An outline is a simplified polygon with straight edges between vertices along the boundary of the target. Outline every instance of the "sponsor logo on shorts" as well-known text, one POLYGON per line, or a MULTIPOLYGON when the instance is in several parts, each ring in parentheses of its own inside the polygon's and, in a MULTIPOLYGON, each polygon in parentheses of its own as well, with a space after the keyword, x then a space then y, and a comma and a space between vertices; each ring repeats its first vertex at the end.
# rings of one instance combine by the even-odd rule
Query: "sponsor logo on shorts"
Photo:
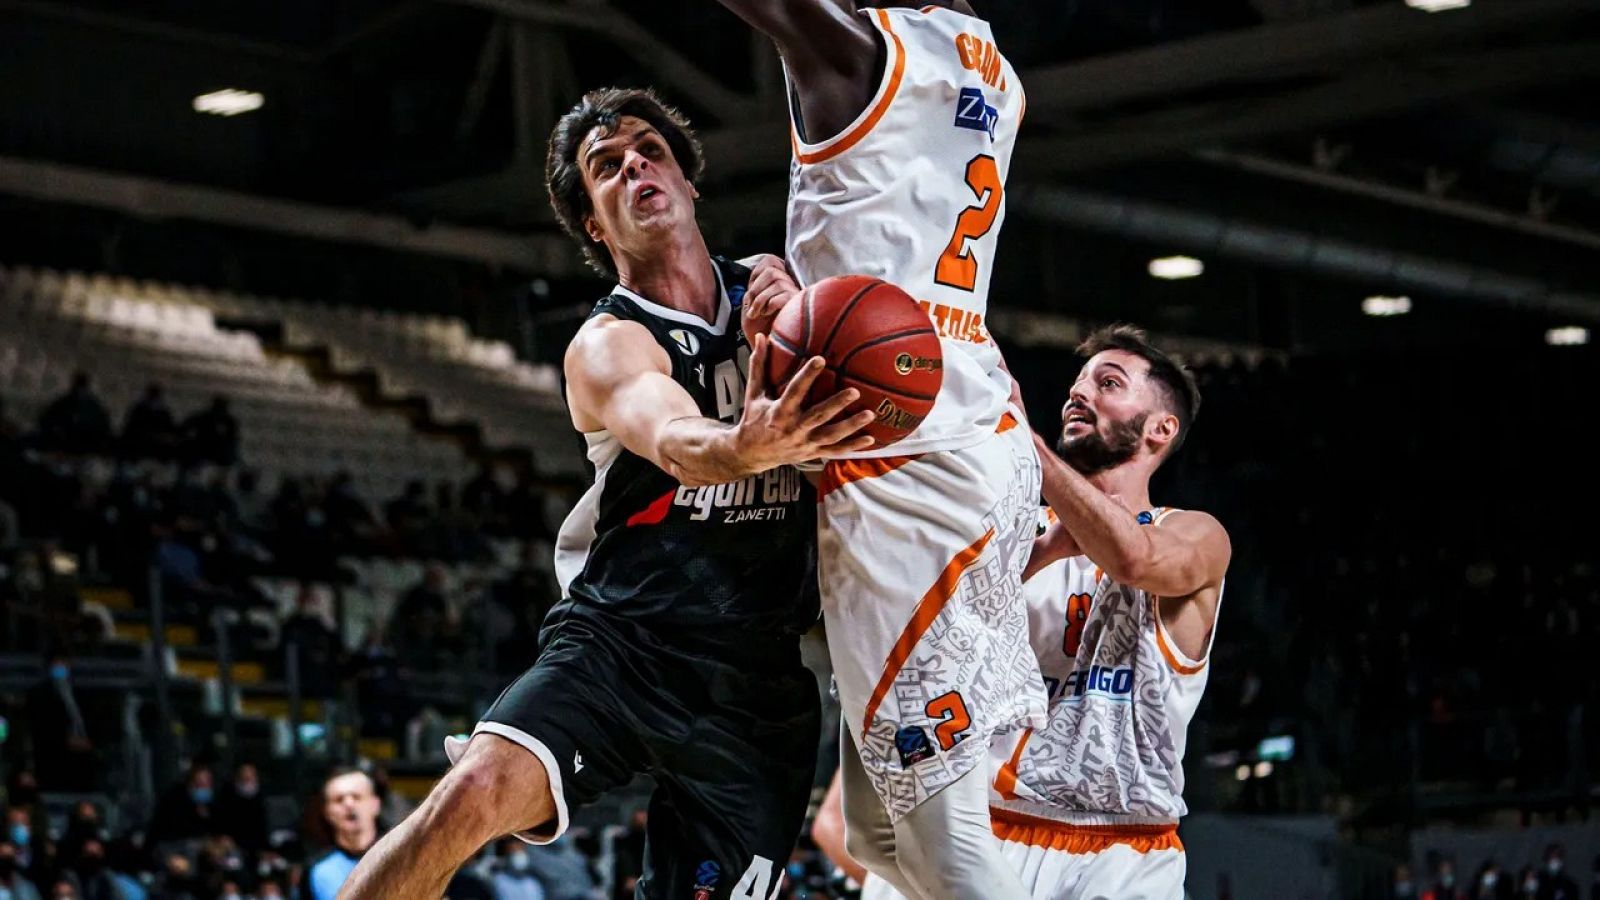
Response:
POLYGON ((694 900, 710 900, 715 889, 721 877, 721 867, 716 861, 708 860, 701 863, 696 870, 694 890, 694 900))
POLYGON ((580 772, 584 767, 581 751, 575 753, 573 769, 574 773, 580 772))
POLYGON ((908 768, 935 755, 935 749, 925 730, 919 726, 906 726, 896 732, 895 743, 903 767, 908 768))
POLYGON ((673 506, 693 509, 689 521, 707 521, 716 515, 720 523, 737 523, 749 521, 781 521, 786 519, 788 507, 801 499, 803 491, 803 476, 793 469, 787 467, 771 470, 737 481, 718 485, 693 487, 680 485, 673 497, 673 506))
POLYGON ((916 370, 937 371, 942 369, 942 359, 914 356, 909 353, 900 353, 895 360, 895 367, 897 372, 902 375, 907 375, 916 370))
POLYGON ((901 409, 888 398, 884 398, 875 410, 877 421, 885 424, 892 428, 908 431, 915 429, 925 418, 901 409))
POLYGON ((998 110, 987 103, 981 88, 964 88, 959 93, 954 123, 958 127, 983 132, 993 141, 998 120, 998 110))

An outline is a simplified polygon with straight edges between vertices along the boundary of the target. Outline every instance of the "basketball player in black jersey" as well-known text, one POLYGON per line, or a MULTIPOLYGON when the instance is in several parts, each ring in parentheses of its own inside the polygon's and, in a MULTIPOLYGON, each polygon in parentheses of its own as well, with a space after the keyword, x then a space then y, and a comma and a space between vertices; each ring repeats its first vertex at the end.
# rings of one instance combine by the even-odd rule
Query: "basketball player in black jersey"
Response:
POLYGON ((823 361, 816 358, 774 399, 763 384, 765 338, 748 345, 739 323, 750 270, 709 254, 694 217, 700 149, 683 118, 648 92, 609 90, 590 93, 554 129, 546 176, 557 215, 599 269, 619 280, 572 341, 565 358, 568 407, 595 469, 595 481, 561 528, 555 562, 565 597, 544 622, 538 662, 499 697, 468 739, 448 747, 454 765, 418 810, 368 852, 341 892, 343 898, 439 898, 453 871, 487 842, 512 831, 534 842, 549 842, 566 830, 570 811, 644 772, 655 778, 639 898, 766 898, 775 894, 807 808, 819 733, 819 701, 814 680, 800 662, 798 636, 818 619, 814 566, 815 496, 791 464, 866 448, 871 410, 833 423, 857 393, 849 389, 808 410, 801 404, 823 361))

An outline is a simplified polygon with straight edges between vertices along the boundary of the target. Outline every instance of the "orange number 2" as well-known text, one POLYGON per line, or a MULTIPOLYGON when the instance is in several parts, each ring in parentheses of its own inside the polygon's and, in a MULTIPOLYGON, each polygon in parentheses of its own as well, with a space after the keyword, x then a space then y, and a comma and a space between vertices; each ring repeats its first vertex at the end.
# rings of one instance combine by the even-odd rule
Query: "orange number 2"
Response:
POLYGON ((971 721, 963 699, 958 692, 952 691, 933 699, 927 704, 926 713, 931 718, 943 720, 935 728, 935 735, 942 750, 949 751, 960 739, 963 733, 971 727, 971 721))
POLYGON ((978 155, 968 163, 965 176, 966 182, 978 199, 979 205, 966 208, 960 213, 953 234, 936 267, 935 279, 938 283, 970 291, 975 289, 978 273, 978 262, 967 245, 968 240, 981 238, 991 230, 1000 210, 1003 193, 1003 187, 994 156, 978 155))

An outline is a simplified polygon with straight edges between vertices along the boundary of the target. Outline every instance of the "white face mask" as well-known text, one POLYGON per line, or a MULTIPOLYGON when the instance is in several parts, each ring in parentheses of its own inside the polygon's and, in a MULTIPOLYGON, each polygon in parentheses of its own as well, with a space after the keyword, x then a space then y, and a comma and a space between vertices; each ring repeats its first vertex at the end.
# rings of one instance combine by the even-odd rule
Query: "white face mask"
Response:
POLYGON ((530 858, 526 851, 518 850, 511 852, 508 856, 508 864, 511 870, 517 872, 524 872, 530 867, 530 858))

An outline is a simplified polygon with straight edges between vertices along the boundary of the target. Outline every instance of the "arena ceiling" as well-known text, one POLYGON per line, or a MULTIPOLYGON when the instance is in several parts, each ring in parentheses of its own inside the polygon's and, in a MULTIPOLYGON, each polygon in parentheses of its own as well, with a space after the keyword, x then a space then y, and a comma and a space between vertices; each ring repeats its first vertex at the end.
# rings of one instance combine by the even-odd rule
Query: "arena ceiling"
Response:
MULTIPOLYGON (((1330 340, 1389 343, 1538 334, 1553 324, 1600 322, 1600 2, 1592 0, 1475 0, 1465 8, 1429 14, 1394 0, 976 0, 1024 78, 1030 107, 1009 187, 1010 212, 995 296, 1043 333, 1050 314, 1141 320, 1164 330, 1278 347, 1316 347, 1330 340), (1206 260, 1206 276, 1187 282, 1154 281, 1145 271, 1151 256, 1184 252, 1206 260), (1402 322, 1363 318, 1359 300, 1378 293, 1414 297, 1414 314, 1402 322)), ((581 277, 575 255, 554 230, 539 180, 544 134, 582 89, 607 84, 652 84, 692 115, 709 149, 703 220, 715 242, 744 251, 779 245, 788 153, 779 68, 771 50, 712 0, 241 0, 205 4, 179 0, 0 0, 0 192, 38 202, 107 209, 134 217, 191 219, 490 263, 520 274, 581 277), (193 98, 225 87, 261 92, 261 109, 232 117, 196 114, 193 98)))

